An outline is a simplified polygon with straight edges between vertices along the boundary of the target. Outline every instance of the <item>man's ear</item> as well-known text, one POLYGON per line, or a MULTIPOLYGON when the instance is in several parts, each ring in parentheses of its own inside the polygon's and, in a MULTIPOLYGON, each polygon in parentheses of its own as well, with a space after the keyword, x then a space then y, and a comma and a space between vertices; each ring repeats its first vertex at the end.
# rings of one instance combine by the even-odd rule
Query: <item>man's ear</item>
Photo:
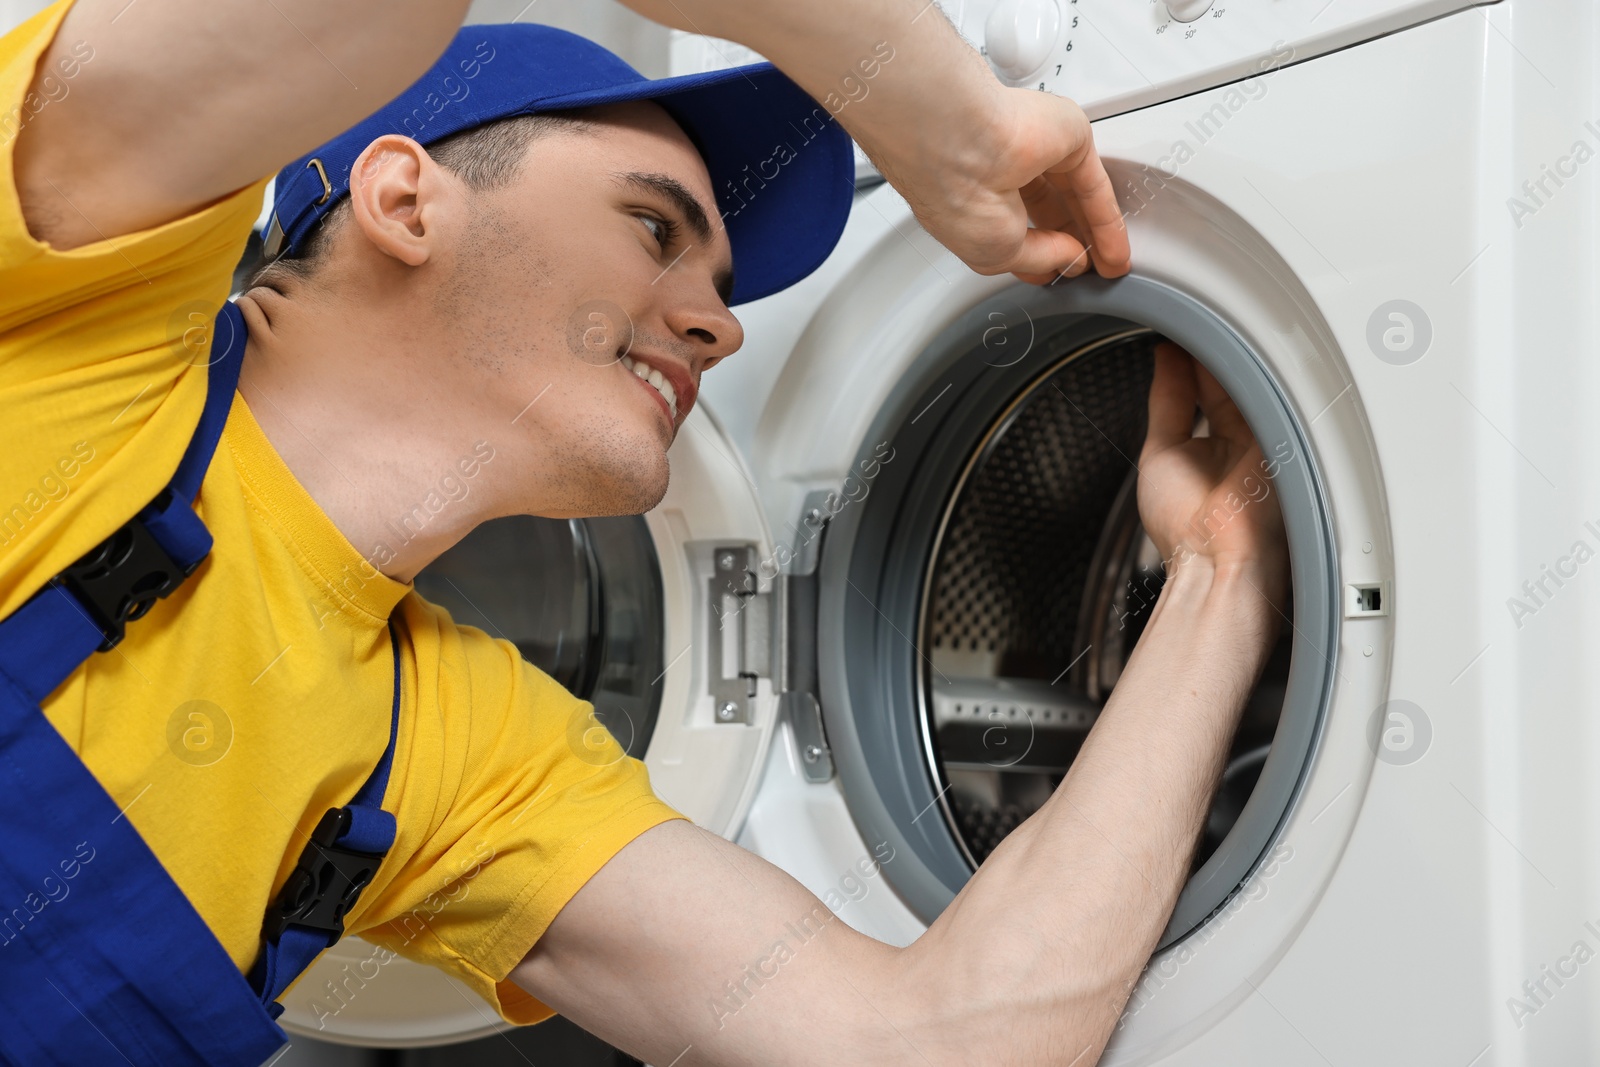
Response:
POLYGON ((410 266, 420 266, 431 257, 437 237, 437 226, 443 207, 440 198, 448 194, 448 177, 418 142, 400 135, 384 135, 367 146, 352 166, 350 195, 354 218, 361 233, 377 250, 410 266))

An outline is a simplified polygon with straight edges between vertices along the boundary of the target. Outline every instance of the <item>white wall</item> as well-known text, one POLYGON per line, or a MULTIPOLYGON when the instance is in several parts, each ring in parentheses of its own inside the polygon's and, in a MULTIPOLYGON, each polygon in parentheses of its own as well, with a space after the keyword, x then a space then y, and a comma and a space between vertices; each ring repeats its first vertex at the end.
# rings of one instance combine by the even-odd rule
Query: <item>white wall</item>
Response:
POLYGON ((0 31, 11 29, 32 15, 48 6, 49 0, 0 0, 0 31))
POLYGON ((663 77, 668 75, 669 30, 638 15, 614 0, 526 0, 474 0, 469 11, 467 22, 494 22, 527 21, 557 26, 590 38, 616 53, 647 77, 663 77))

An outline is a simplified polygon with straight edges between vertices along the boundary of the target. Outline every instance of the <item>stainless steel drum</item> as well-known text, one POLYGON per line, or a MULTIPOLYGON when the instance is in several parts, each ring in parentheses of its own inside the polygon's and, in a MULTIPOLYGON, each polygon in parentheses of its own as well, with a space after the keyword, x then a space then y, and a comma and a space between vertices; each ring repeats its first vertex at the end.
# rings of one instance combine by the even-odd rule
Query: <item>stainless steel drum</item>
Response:
POLYGON ((1250 702, 1163 945, 1181 938, 1222 907, 1267 854, 1300 788, 1327 707, 1337 656, 1338 592, 1332 529, 1321 478, 1300 419, 1269 367, 1212 309, 1154 279, 1132 276, 1109 283, 1080 278, 1071 286, 1009 288, 959 317, 932 342, 868 428, 859 455, 894 449, 866 498, 839 511, 828 527, 817 567, 816 679, 828 744, 853 818, 865 840, 890 842, 898 857, 883 873, 914 913, 930 923, 1008 832, 1039 808, 1065 774, 1129 657, 1161 590, 1162 562, 1139 526, 1135 489, 1156 343, 1167 337, 1197 356, 1235 400, 1271 463, 1270 490, 1283 510, 1294 586, 1278 645, 1250 702))
MULTIPOLYGON (((923 697, 930 765, 948 784, 950 827, 974 868, 1059 785, 1145 627, 1166 575, 1158 552, 1140 528, 1135 494, 1156 334, 1142 329, 1113 335, 1063 354, 1056 366, 1038 377, 997 416, 951 494, 929 568, 921 629, 928 655, 923 697)), ((1291 644, 1284 638, 1259 686, 1234 744, 1228 775, 1211 811, 1194 866, 1198 867, 1227 835, 1255 784, 1282 707, 1291 644)))

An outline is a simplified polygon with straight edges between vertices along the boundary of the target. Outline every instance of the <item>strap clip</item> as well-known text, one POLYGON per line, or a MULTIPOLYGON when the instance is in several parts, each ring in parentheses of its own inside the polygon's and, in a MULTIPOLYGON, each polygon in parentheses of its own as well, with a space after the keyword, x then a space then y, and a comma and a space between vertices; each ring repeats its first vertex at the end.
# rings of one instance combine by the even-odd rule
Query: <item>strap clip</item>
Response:
POLYGON ((291 205, 295 198, 292 194, 294 187, 299 185, 307 170, 314 170, 322 189, 322 194, 289 218, 292 225, 308 208, 323 206, 330 198, 333 190, 324 165, 319 158, 312 158, 287 186, 275 189, 273 210, 262 239, 262 256, 268 260, 277 260, 287 247, 287 237, 284 222, 280 220, 280 210, 291 205))
POLYGON ((344 934, 343 918, 355 904, 361 892, 371 881, 384 857, 382 853, 360 852, 334 843, 350 828, 353 816, 348 807, 328 809, 312 833, 311 838, 278 896, 267 910, 263 926, 263 938, 274 945, 289 925, 308 927, 333 935, 330 945, 344 934))
MULTIPOLYGON (((175 591, 199 564, 185 567, 175 560, 152 534, 139 516, 135 516, 79 560, 64 569, 55 579, 80 602, 105 637, 97 651, 107 651, 116 646, 125 636, 125 624, 146 614, 156 601, 175 591)), ((164 510, 171 491, 165 490, 151 506, 157 511, 164 510)))

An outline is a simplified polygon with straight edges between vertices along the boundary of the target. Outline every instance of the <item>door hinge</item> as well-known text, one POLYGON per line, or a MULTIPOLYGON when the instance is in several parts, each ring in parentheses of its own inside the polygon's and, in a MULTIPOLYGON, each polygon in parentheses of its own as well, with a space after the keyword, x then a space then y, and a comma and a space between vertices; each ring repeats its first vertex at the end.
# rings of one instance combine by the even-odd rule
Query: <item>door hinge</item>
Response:
POLYGON ((768 679, 777 695, 780 717, 787 716, 794 731, 806 780, 817 783, 831 779, 834 769, 818 696, 817 640, 818 560, 831 511, 827 502, 838 494, 816 492, 807 496, 794 546, 781 545, 773 558, 758 563, 751 545, 715 546, 708 618, 710 645, 709 667, 716 722, 749 723, 759 679, 768 679), (771 576, 771 593, 760 592, 760 576, 771 576))
POLYGON ((713 548, 713 574, 709 581, 708 637, 709 641, 708 671, 715 718, 718 723, 750 723, 752 716, 751 704, 758 692, 758 679, 771 676, 772 628, 772 595, 760 593, 753 548, 747 545, 724 545, 713 548))

